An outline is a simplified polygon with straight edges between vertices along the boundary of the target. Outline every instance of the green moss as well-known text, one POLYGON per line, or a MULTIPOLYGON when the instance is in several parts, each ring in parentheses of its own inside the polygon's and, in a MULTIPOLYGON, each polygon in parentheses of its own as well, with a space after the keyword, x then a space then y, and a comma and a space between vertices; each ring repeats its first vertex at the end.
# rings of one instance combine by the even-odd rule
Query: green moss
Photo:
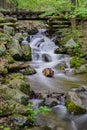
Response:
POLYGON ((24 70, 23 69, 23 74, 26 75, 31 75, 36 73, 36 70, 32 69, 34 68, 28 67, 24 70))
POLYGON ((30 85, 28 83, 24 82, 21 86, 20 89, 22 92, 28 95, 30 94, 30 85))
POLYGON ((16 62, 15 61, 11 55, 5 55, 5 57, 8 61, 8 63, 12 64, 12 63, 16 62))
POLYGON ((70 67, 73 68, 73 67, 77 68, 81 66, 83 63, 84 65, 84 60, 80 58, 76 57, 72 57, 72 59, 70 61, 70 67))
POLYGON ((79 105, 75 105, 73 102, 69 102, 71 101, 67 98, 65 103, 65 107, 66 106, 69 113, 74 113, 76 115, 82 114, 86 113, 86 110, 80 106, 79 105))
POLYGON ((10 79, 8 78, 4 78, 3 81, 3 83, 8 84, 10 83, 10 79))
POLYGON ((8 74, 8 69, 6 68, 5 67, 2 73, 2 75, 4 75, 8 74))

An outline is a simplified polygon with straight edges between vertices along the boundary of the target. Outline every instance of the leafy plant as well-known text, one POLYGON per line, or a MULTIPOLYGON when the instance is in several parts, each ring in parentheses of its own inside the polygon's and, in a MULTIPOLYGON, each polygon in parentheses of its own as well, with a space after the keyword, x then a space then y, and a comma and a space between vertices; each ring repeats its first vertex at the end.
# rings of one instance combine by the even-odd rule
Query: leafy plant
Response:
POLYGON ((12 130, 10 128, 2 125, 0 125, 0 129, 5 130, 12 130))
POLYGON ((42 115, 47 114, 45 113, 52 110, 50 109, 46 106, 42 106, 37 109, 38 110, 33 110, 32 105, 33 104, 29 103, 27 109, 28 114, 28 118, 30 125, 34 125, 35 124, 36 116, 37 113, 41 113, 42 115))

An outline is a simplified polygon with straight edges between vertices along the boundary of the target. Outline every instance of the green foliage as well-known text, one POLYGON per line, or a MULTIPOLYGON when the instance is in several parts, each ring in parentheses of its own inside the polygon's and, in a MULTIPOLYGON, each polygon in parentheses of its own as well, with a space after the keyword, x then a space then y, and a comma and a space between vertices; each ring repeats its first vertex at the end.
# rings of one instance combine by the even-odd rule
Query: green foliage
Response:
POLYGON ((51 111, 51 109, 50 109, 46 106, 43 106, 39 107, 36 111, 36 113, 41 113, 43 115, 47 113, 49 111, 51 111))
MULTIPOLYGON (((69 18, 67 17, 72 18, 73 18, 77 16, 86 17, 87 17, 87 7, 86 9, 87 5, 87 2, 83 0, 76 1, 75 4, 68 0, 60 0, 62 1, 58 0, 43 0, 45 1, 41 0, 15 0, 16 6, 18 6, 18 8, 21 9, 26 9, 31 10, 38 11, 42 10, 41 11, 45 10, 46 12, 45 16, 46 15, 53 14, 61 14, 66 11, 68 13, 64 14, 64 17, 69 18), (18 2, 18 5, 17 4, 18 2)), ((9 0, 11 1, 13 0, 9 0)))
POLYGON ((30 125, 34 125, 36 117, 35 116, 35 112, 32 108, 32 104, 30 103, 29 102, 27 109, 28 117, 29 123, 30 125))
POLYGON ((10 128, 2 125, 0 125, 0 129, 3 130, 10 130, 10 128))
POLYGON ((80 58, 76 57, 72 57, 72 59, 70 61, 70 67, 73 68, 73 67, 77 68, 81 66, 83 63, 84 65, 84 60, 80 58))
POLYGON ((38 110, 33 110, 32 106, 33 107, 34 106, 30 103, 29 103, 27 108, 28 118, 30 125, 34 125, 35 123, 36 118, 36 114, 41 113, 42 115, 47 114, 45 113, 52 110, 50 109, 46 106, 42 106, 37 109, 38 110))

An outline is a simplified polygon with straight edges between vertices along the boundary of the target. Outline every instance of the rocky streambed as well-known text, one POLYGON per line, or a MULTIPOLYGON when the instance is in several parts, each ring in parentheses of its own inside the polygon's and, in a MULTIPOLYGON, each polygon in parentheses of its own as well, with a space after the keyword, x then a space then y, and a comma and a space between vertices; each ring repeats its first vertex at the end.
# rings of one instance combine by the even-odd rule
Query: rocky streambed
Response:
POLYGON ((83 130, 87 128, 85 123, 87 120, 86 116, 87 106, 87 84, 86 79, 87 75, 84 76, 80 75, 71 75, 74 74, 86 72, 87 67, 86 64, 86 55, 78 57, 77 55, 71 59, 69 55, 71 51, 73 53, 77 51, 75 46, 77 45, 72 39, 64 46, 59 47, 54 44, 53 39, 50 39, 45 35, 44 30, 38 30, 32 23, 26 22, 23 23, 16 20, 4 17, 2 13, 0 15, 2 18, 0 22, 0 62, 0 129, 4 129, 8 127, 12 130, 20 129, 27 130, 28 128, 38 130, 36 129, 45 130, 83 130), (37 109, 41 105, 51 107, 51 112, 48 112, 44 115, 40 113, 37 116, 36 124, 33 124, 33 109, 37 109), (27 105, 31 102, 34 104, 32 109, 27 105), (8 21, 13 22, 8 24, 7 25, 8 21), (71 67, 75 67, 75 69, 71 69, 71 67), (84 119, 83 123, 80 119, 84 119), (34 127, 32 128, 32 124, 34 127), (70 47, 69 42, 71 45, 70 47), (76 116, 80 115, 82 116, 76 116), (54 52, 55 49, 55 54, 54 52), (85 115, 80 114, 85 114, 85 115))

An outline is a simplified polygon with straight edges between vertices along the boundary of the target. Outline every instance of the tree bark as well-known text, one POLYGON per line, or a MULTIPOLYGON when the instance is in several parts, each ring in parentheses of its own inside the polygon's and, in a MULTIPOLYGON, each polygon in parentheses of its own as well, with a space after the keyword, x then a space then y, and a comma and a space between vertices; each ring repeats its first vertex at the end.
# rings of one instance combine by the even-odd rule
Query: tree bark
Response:
MULTIPOLYGON (((75 9, 77 5, 77 1, 79 0, 71 0, 72 5, 71 8, 72 13, 75 9)), ((72 30, 74 30, 76 27, 76 18, 72 18, 71 21, 72 30)))

